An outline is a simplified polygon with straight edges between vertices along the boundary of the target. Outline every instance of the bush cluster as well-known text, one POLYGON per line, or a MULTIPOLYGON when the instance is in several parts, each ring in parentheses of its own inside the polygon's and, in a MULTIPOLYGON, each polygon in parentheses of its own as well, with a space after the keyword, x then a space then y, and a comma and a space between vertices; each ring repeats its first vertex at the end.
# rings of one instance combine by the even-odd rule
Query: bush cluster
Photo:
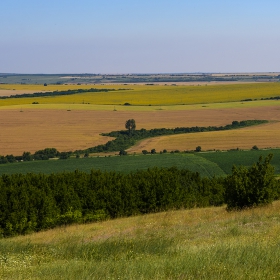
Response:
POLYGON ((232 174, 228 176, 225 180, 225 201, 227 204, 227 210, 239 210, 244 208, 253 207, 261 205, 266 205, 272 202, 274 199, 279 197, 279 183, 274 177, 274 167, 270 163, 273 156, 272 153, 263 160, 261 156, 258 162, 249 168, 242 166, 237 167, 233 166, 232 170, 232 174))

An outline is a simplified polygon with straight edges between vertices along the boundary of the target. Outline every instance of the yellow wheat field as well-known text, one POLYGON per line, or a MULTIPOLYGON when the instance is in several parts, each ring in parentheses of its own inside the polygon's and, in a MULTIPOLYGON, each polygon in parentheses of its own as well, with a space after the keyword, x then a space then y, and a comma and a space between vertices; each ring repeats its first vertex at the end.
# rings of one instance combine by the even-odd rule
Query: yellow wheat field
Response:
MULTIPOLYGON (((95 87, 98 88, 109 88, 116 89, 116 91, 89 93, 84 93, 64 96, 48 97, 21 98, 7 99, 0 99, 0 106, 23 105, 35 102, 42 104, 83 104, 106 105, 122 105, 126 103, 137 106, 138 105, 155 105, 159 106, 191 104, 203 104, 225 102, 233 102, 248 99, 257 99, 273 97, 280 95, 280 83, 252 83, 250 84, 221 84, 197 86, 189 85, 180 85, 176 86, 168 85, 152 85, 154 86, 141 85, 58 85, 43 87, 39 90, 63 90, 83 88, 83 89, 95 87)), ((36 85, 14 85, 15 89, 23 91, 25 87, 30 90, 39 86, 36 85)), ((4 87, 9 85, 1 85, 0 92, 4 87)))
POLYGON ((199 126, 222 126, 230 123, 234 120, 263 119, 271 121, 269 124, 251 127, 246 129, 208 133, 185 134, 145 140, 129 150, 129 153, 140 152, 145 149, 150 150, 154 148, 158 151, 165 149, 170 150, 193 150, 199 144, 203 150, 214 149, 249 148, 256 144, 259 148, 266 147, 280 147, 280 106, 275 106, 228 108, 199 108, 191 110, 172 110, 130 111, 112 110, 108 111, 102 110, 83 110, 39 109, 12 109, 0 110, 1 127, 0 148, 0 155, 12 154, 20 155, 25 151, 33 152, 49 147, 54 147, 61 151, 84 149, 106 143, 110 138, 99 135, 103 132, 125 129, 125 121, 131 118, 135 119, 137 129, 169 128, 199 126))

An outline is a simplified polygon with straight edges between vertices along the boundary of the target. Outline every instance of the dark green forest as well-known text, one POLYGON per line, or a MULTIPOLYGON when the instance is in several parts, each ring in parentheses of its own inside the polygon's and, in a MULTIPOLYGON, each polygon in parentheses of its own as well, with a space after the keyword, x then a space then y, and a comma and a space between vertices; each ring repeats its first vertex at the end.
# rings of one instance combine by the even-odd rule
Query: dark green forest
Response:
POLYGON ((114 172, 104 172, 93 170, 89 173, 79 171, 47 175, 43 174, 28 174, 2 175, 0 179, 0 231, 3 236, 7 236, 26 233, 51 228, 55 226, 69 224, 75 222, 88 222, 97 221, 101 219, 114 218, 181 208, 202 207, 213 205, 221 205, 224 201, 223 197, 224 191, 222 184, 223 179, 211 178, 201 178, 199 174, 175 168, 153 168, 148 170, 125 174, 114 172))

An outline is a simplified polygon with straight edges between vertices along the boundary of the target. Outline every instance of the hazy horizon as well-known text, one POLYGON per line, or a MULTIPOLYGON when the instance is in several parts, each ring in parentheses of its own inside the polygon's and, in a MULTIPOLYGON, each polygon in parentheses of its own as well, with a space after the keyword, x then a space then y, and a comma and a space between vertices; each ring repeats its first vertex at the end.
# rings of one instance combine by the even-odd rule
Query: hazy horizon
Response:
POLYGON ((33 0, 11 0, 2 2, 0 13, 0 73, 29 74, 156 74, 181 73, 190 74, 217 73, 267 73, 280 72, 280 58, 278 51, 280 44, 279 21, 280 2, 275 0, 261 1, 229 1, 215 0, 181 1, 177 0, 133 1, 122 0, 118 1, 95 1, 85 0, 77 1, 69 0, 40 2, 33 0))

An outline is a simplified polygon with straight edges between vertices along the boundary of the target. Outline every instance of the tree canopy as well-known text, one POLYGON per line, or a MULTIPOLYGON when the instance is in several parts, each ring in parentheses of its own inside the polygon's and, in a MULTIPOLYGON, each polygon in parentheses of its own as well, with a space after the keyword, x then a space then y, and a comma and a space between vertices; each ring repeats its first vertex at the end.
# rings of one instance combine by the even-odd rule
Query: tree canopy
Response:
POLYGON ((132 134, 132 133, 136 128, 136 123, 134 119, 130 119, 128 120, 127 120, 125 124, 125 128, 128 130, 130 135, 132 134))

